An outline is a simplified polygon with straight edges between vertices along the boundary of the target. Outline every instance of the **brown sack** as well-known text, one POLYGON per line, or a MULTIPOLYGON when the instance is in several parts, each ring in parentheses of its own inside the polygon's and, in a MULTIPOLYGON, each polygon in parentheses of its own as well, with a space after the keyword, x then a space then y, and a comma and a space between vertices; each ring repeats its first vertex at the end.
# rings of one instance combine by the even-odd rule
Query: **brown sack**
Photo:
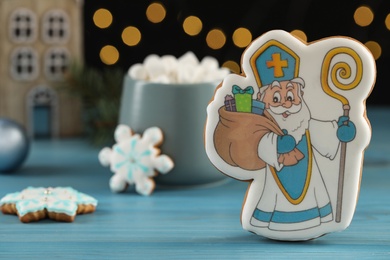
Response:
MULTIPOLYGON (((214 133, 214 144, 217 152, 226 163, 233 166, 237 166, 246 170, 256 170, 264 168, 266 164, 263 160, 258 157, 258 146, 261 139, 264 135, 270 132, 273 132, 279 135, 283 135, 283 132, 266 110, 264 116, 251 113, 235 112, 226 111, 223 106, 219 110, 220 119, 214 133)), ((295 164, 305 156, 297 149, 295 149, 289 153, 283 154, 279 158, 279 162, 285 165, 291 165, 295 164)))

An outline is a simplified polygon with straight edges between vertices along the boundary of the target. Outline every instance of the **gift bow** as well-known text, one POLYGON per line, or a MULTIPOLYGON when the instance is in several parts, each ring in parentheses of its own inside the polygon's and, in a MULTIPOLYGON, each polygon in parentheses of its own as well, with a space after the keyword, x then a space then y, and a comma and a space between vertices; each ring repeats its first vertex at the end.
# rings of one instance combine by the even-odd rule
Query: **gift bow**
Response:
POLYGON ((242 89, 238 86, 237 85, 233 85, 232 93, 235 94, 248 94, 252 95, 254 94, 254 90, 252 86, 249 86, 244 89, 242 89))

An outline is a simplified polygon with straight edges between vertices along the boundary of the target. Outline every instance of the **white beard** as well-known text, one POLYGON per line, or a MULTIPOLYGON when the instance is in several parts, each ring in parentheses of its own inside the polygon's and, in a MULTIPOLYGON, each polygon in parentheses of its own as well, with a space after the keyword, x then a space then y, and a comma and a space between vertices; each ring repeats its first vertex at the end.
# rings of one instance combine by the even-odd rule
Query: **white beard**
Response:
MULTIPOLYGON (((301 107, 298 112, 293 113, 289 114, 289 116, 285 118, 282 115, 282 113, 274 113, 271 108, 267 109, 268 111, 273 117, 278 124, 281 129, 287 130, 289 135, 293 136, 297 144, 302 138, 309 126, 309 121, 311 117, 310 112, 306 104, 302 99, 301 107)), ((282 110, 285 112, 296 111, 297 109, 297 105, 294 105, 295 108, 282 110)), ((280 111, 280 108, 276 109, 280 111)))

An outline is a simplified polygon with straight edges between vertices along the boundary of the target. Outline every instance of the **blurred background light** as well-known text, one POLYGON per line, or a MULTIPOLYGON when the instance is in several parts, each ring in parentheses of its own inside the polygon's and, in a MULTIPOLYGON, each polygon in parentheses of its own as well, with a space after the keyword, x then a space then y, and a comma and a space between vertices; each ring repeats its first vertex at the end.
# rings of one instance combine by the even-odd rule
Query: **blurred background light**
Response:
POLYGON ((113 18, 113 17, 110 11, 106 9, 102 8, 100 9, 99 9, 94 13, 93 18, 94 24, 98 27, 103 29, 108 27, 112 24, 113 18))
POLYGON ((124 29, 122 33, 122 39, 125 44, 129 46, 134 46, 138 44, 141 40, 141 33, 139 29, 135 27, 131 26, 129 26, 124 29))
POLYGON ((292 33, 291 34, 303 41, 306 42, 307 42, 307 37, 305 33, 301 30, 294 30, 290 32, 292 33))
POLYGON ((252 35, 250 31, 246 28, 241 28, 243 27, 239 28, 234 31, 232 39, 233 39, 233 43, 238 47, 243 48, 247 47, 251 42, 252 40, 252 35))
POLYGON ((164 6, 160 3, 159 3, 156 2, 149 5, 146 11, 146 15, 148 20, 153 23, 159 23, 163 21, 166 15, 166 10, 164 6))
POLYGON ((189 16, 184 20, 183 25, 184 32, 191 36, 193 36, 197 35, 201 32, 202 28, 202 22, 198 17, 194 16, 189 16))
POLYGON ((112 65, 116 63, 118 61, 119 57, 119 53, 117 49, 113 46, 111 45, 107 45, 103 47, 100 52, 100 58, 102 61, 104 63, 108 65, 112 65))
POLYGON ((367 6, 361 6, 357 8, 354 14, 354 19, 357 25, 362 26, 362 27, 369 26, 372 22, 374 18, 374 14, 371 9, 367 6))
POLYGON ((213 29, 208 32, 206 39, 207 45, 212 49, 219 49, 223 47, 225 45, 226 41, 226 37, 224 33, 221 29, 213 29))

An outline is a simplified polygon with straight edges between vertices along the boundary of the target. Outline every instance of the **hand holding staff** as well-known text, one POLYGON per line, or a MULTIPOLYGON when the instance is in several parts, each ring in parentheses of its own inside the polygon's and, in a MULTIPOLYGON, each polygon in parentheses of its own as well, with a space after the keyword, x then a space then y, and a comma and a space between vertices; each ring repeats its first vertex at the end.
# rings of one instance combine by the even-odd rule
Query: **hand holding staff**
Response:
MULTIPOLYGON (((363 67, 361 59, 355 51, 346 47, 340 47, 331 50, 326 54, 322 65, 321 74, 321 84, 323 89, 326 94, 338 100, 343 104, 344 116, 349 116, 349 112, 350 108, 348 99, 338 93, 334 92, 330 87, 328 83, 328 75, 330 74, 332 84, 339 90, 347 91, 356 88, 359 84, 363 75, 363 67), (355 77, 349 84, 345 84, 339 80, 339 77, 343 79, 351 79, 351 66, 346 62, 343 61, 337 62, 331 67, 331 62, 334 57, 340 54, 346 54, 353 58, 356 66, 356 72, 355 77)), ((341 142, 339 176, 337 197, 336 214, 335 221, 340 223, 341 219, 343 192, 344 178, 346 154, 346 142, 341 142)))

